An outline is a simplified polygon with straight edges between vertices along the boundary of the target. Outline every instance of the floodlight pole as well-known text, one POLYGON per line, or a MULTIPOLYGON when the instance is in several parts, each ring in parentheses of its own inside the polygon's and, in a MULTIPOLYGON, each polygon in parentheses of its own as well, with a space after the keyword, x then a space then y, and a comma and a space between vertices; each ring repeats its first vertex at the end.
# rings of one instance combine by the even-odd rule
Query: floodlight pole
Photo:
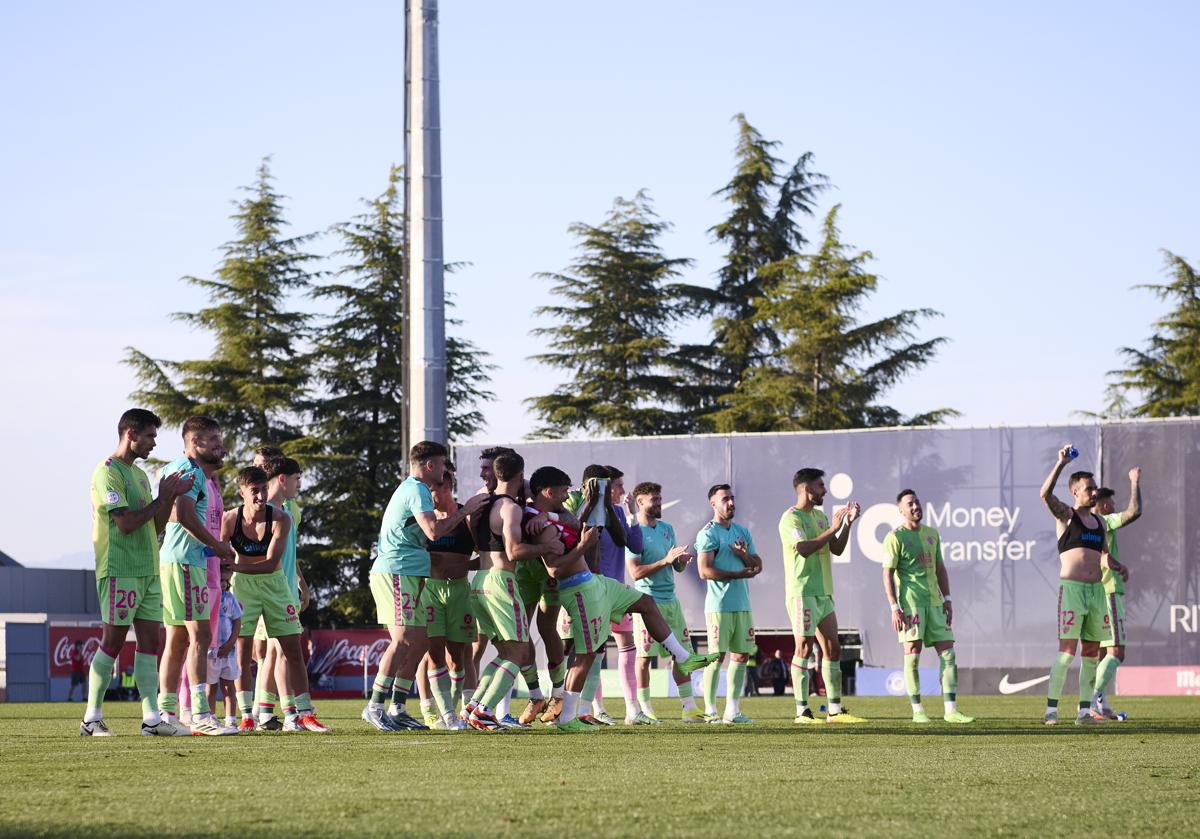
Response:
POLYGON ((438 0, 406 0, 405 123, 405 156, 406 272, 405 295, 406 320, 405 345, 405 448, 423 440, 447 443, 446 400, 446 362, 443 235, 438 42, 438 0))

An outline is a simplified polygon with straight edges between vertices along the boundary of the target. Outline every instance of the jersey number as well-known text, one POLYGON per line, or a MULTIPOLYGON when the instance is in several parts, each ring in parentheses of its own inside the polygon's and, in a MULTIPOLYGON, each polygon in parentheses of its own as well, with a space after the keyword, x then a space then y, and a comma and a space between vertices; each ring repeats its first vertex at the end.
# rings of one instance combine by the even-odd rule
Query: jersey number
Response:
POLYGON ((118 609, 131 609, 135 608, 137 600, 137 593, 134 589, 129 591, 123 590, 117 590, 117 596, 115 606, 118 609))
POLYGON ((193 586, 194 601, 203 605, 207 605, 209 601, 209 589, 205 586, 193 586))

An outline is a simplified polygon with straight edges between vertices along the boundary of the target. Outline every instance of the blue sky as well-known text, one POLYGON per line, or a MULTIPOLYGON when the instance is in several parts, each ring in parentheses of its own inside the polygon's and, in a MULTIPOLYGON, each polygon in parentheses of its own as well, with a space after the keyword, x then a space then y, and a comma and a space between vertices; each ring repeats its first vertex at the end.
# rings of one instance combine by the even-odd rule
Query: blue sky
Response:
MULTIPOLYGON (((1159 281, 1162 247, 1196 258, 1196 166, 1197 9, 1190 3, 822 4, 800 3, 683 3, 499 4, 445 0, 440 11, 447 258, 472 264, 450 279, 467 332, 498 364, 486 438, 519 439, 532 424, 520 401, 555 386, 558 374, 529 363, 532 309, 546 299, 546 284, 531 275, 564 268, 573 255, 567 224, 600 221, 615 198, 646 188, 674 230, 663 241, 668 254, 696 260, 687 280, 711 283, 721 254, 706 232, 724 213, 713 193, 731 173, 735 113, 742 112, 791 159, 808 150, 833 182, 846 242, 872 250, 883 282, 866 315, 923 305, 945 313, 926 329, 952 339, 937 361, 892 396, 903 411, 950 405, 968 425, 1058 422, 1100 403, 1104 371, 1118 364, 1117 347, 1142 342, 1162 307, 1134 284, 1159 281)), ((213 2, 200 7, 116 7, 77 3, 6 4, 0 11, 0 119, 5 127, 0 165, 0 395, 0 434, 14 479, 0 482, 0 549, 34 565, 89 554, 89 471, 114 447, 114 425, 135 383, 121 361, 126 344, 166 358, 197 357, 209 340, 167 319, 203 301, 179 276, 210 274, 231 231, 230 204, 268 154, 295 233, 320 231, 358 211, 358 200, 383 191, 389 164, 402 160, 402 3, 213 2)), ((177 436, 167 432, 158 453, 177 454, 177 436)), ((337 244, 326 236, 312 250, 328 254, 337 244)))

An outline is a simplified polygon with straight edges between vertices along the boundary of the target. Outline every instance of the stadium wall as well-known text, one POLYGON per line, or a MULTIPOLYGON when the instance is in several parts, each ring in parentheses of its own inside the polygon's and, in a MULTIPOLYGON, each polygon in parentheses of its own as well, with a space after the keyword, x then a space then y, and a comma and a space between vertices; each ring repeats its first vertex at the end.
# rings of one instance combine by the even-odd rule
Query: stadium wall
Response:
MULTIPOLYGON (((1034 427, 948 428, 902 428, 859 431, 510 442, 526 459, 526 476, 540 465, 558 465, 577 481, 587 463, 614 464, 624 471, 627 490, 645 479, 663 484, 664 516, 689 543, 711 515, 705 495, 710 484, 730 482, 737 498, 737 520, 750 528, 767 568, 750 583, 756 628, 787 628, 778 520, 793 502, 792 473, 803 465, 824 468, 829 491, 824 510, 829 514, 848 501, 857 500, 863 508, 845 555, 834 559, 835 596, 840 624, 862 629, 865 664, 892 669, 903 664, 881 585, 882 540, 899 521, 893 498, 902 487, 913 487, 926 505, 925 522, 940 529, 954 598, 958 661, 961 668, 1047 668, 1056 651, 1058 563, 1054 522, 1039 499, 1039 488, 1064 442, 1073 442, 1081 453, 1072 468, 1094 471, 1102 484, 1115 488, 1118 510, 1129 501, 1128 469, 1142 466, 1143 518, 1119 533, 1120 557, 1132 570, 1126 597, 1127 660, 1131 665, 1192 666, 1200 662, 1200 519, 1187 513, 1200 508, 1200 420, 1185 419, 1034 427)), ((693 565, 677 581, 689 626, 702 632, 704 586, 693 565)), ((463 492, 468 490, 482 443, 456 448, 463 492)), ((1059 498, 1068 498, 1065 476, 1058 485, 1059 498)))

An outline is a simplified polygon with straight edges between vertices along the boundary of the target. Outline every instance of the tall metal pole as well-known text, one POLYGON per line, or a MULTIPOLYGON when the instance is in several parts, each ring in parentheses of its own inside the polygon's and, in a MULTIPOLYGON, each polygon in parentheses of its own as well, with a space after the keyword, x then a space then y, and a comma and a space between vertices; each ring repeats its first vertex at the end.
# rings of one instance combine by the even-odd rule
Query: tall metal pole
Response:
POLYGON ((405 445, 410 446, 423 439, 446 443, 446 362, 443 237, 437 0, 406 0, 405 133, 405 191, 407 266, 406 301, 406 340, 407 352, 405 401, 407 406, 405 445))

